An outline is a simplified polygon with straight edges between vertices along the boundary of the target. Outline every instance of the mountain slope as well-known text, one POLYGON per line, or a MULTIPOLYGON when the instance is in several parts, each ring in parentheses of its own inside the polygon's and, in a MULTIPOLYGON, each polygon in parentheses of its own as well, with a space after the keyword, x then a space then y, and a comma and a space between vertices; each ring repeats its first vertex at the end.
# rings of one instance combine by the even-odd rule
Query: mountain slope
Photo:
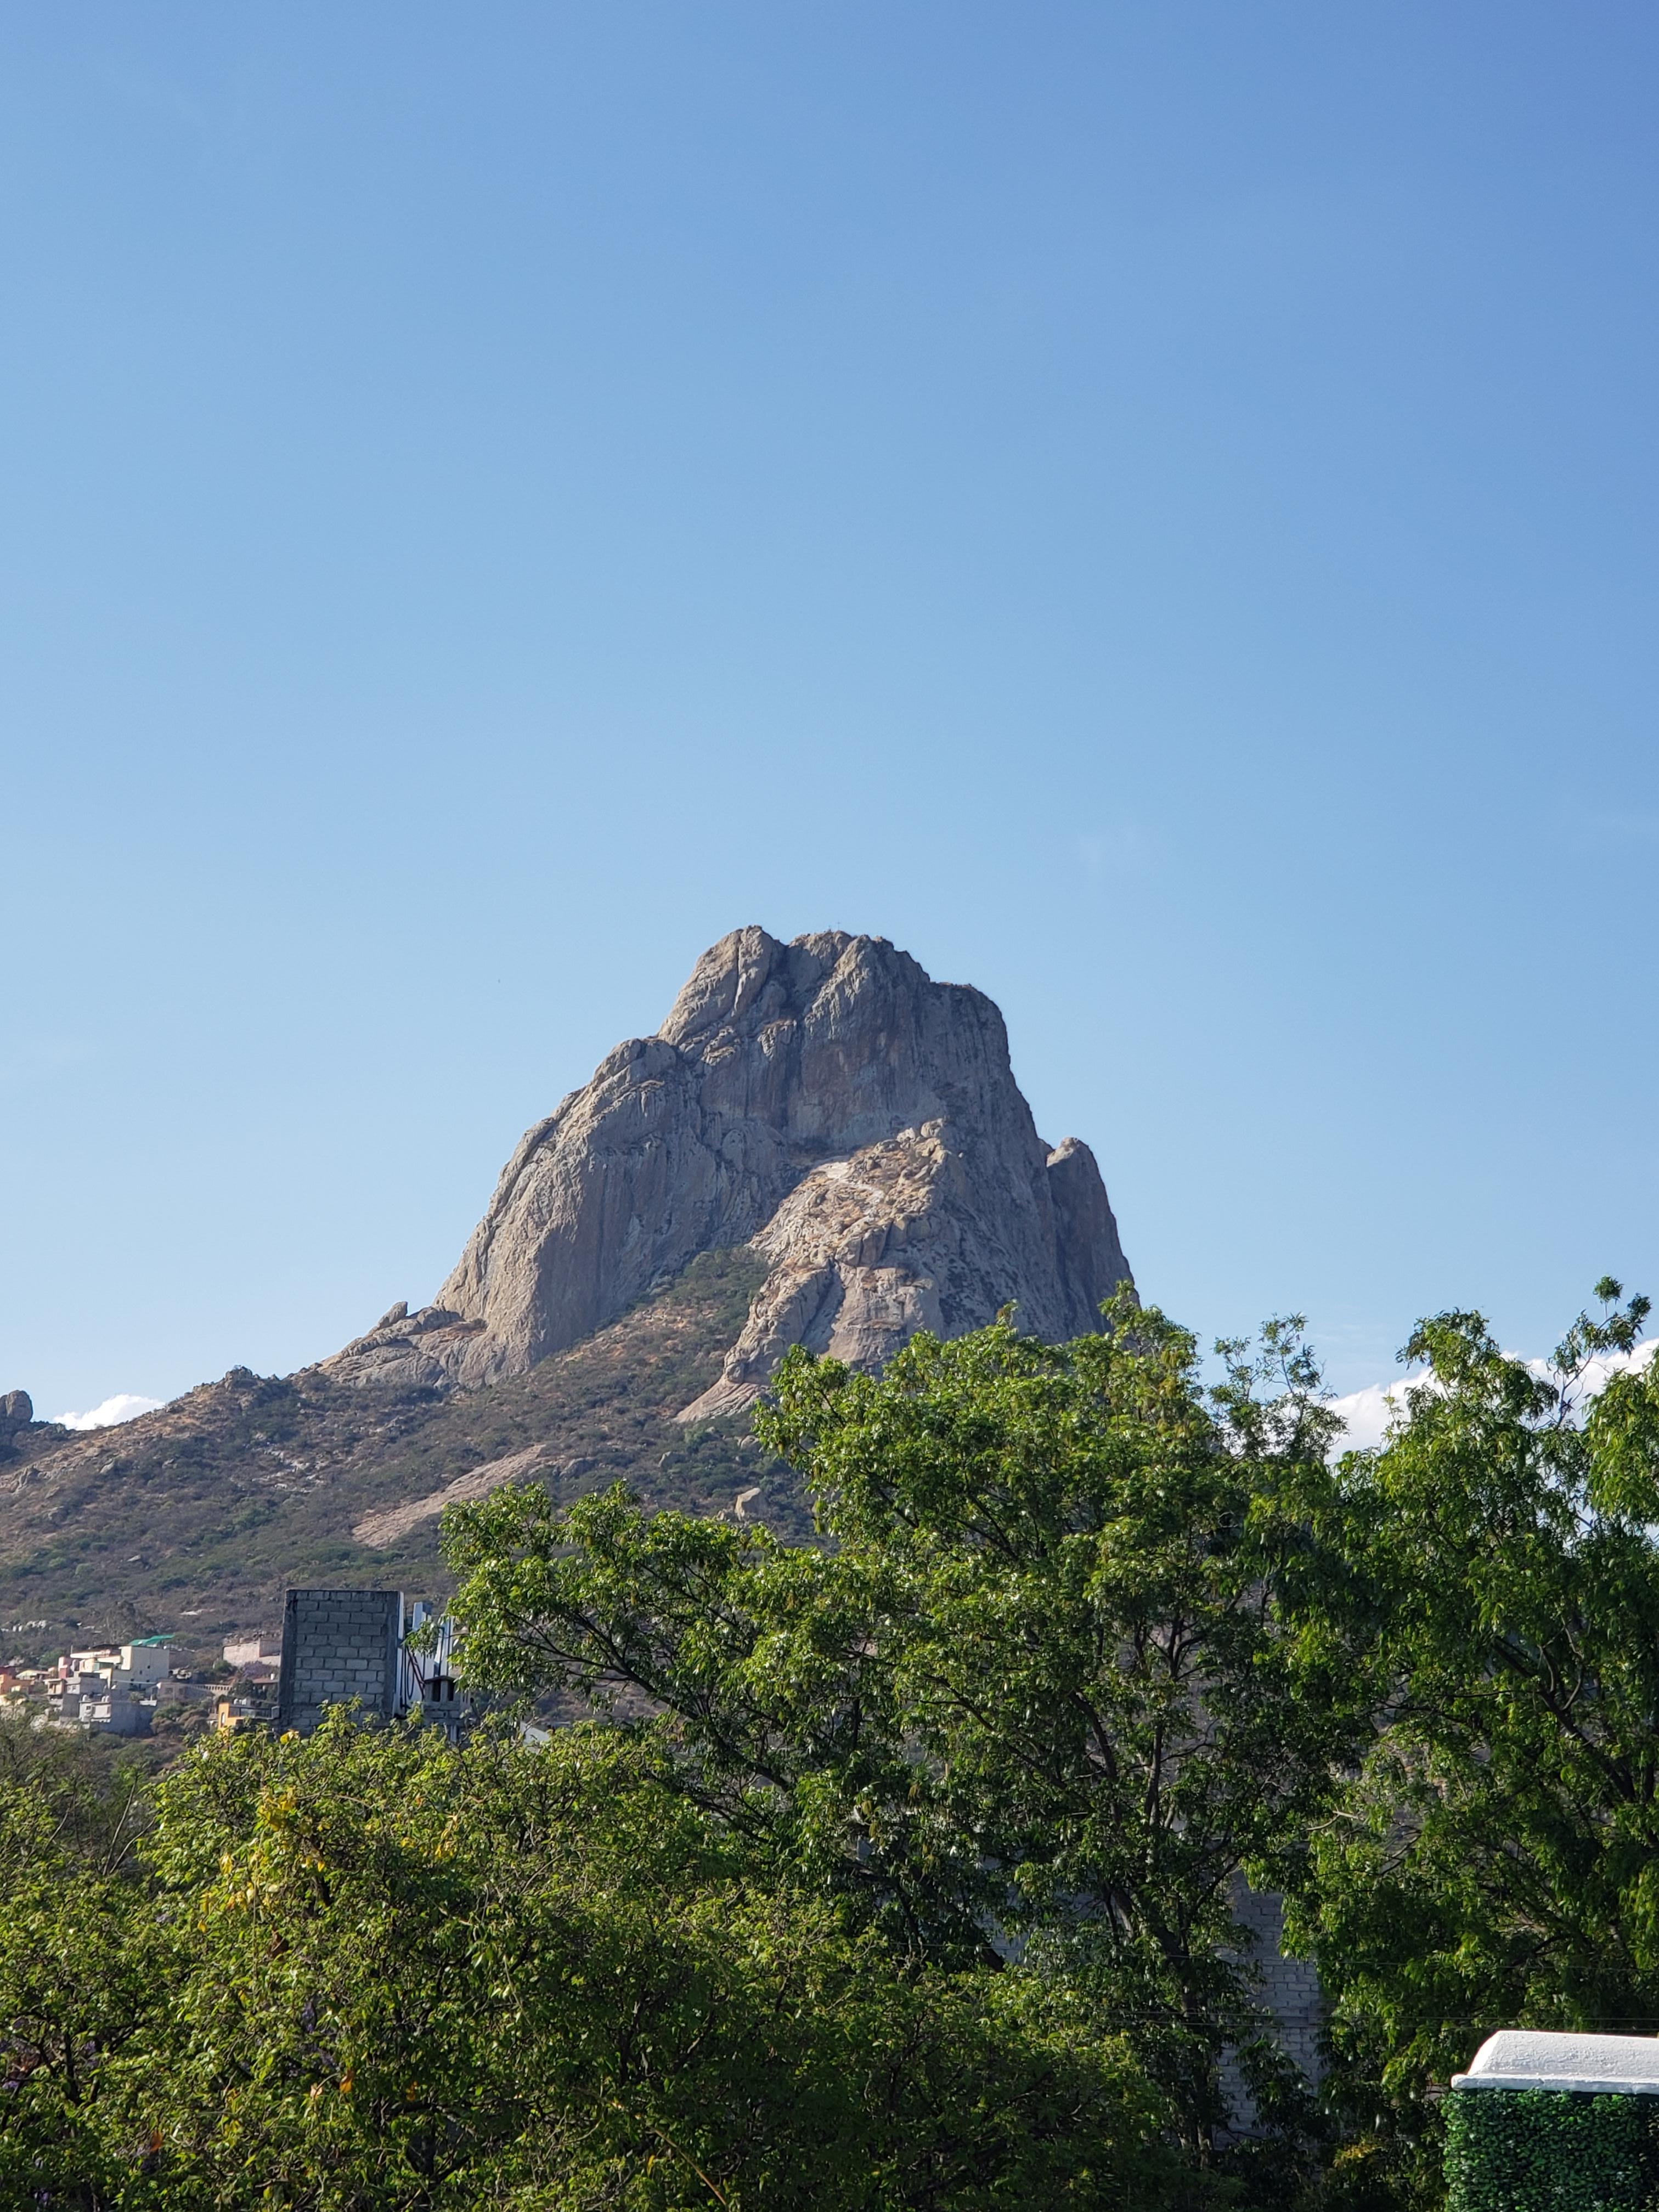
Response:
POLYGON ((289 1582, 380 1583, 440 1593, 436 1525, 444 1504, 511 1480, 543 1479, 568 1496, 623 1476, 652 1501, 718 1512, 760 1483, 754 1510, 804 1535, 800 1502, 736 1425, 792 1344, 877 1366, 920 1327, 957 1335, 1013 1303, 1024 1327, 1058 1338, 1097 1327, 1099 1303, 1130 1275, 1094 1156, 1074 1138, 1048 1149, 1013 1078, 1001 1015, 977 990, 936 982, 887 940, 827 931, 784 943, 746 927, 703 955, 657 1036, 622 1044, 519 1146, 478 1227, 435 1301, 412 1315, 401 1304, 340 1353, 289 1378, 260 1378, 242 1369, 118 1430, 86 1435, 0 1420, 0 1636, 21 1621, 24 1649, 167 1627, 207 1644, 225 1629, 274 1626, 289 1582))
POLYGON ((283 1379, 238 1370, 119 1429, 79 1436, 41 1423, 21 1433, 0 1463, 0 1632, 44 1618, 48 1630, 8 1633, 8 1647, 27 1656, 97 1638, 169 1630, 206 1653, 228 1629, 279 1626, 283 1588, 292 1581, 403 1587, 412 1595, 442 1591, 435 1512, 412 1517, 386 1540, 365 1540, 353 1532, 495 1462, 529 1452, 526 1466, 569 1497, 624 1477, 655 1502, 703 1514, 731 1510, 738 1490, 763 1486, 750 1506, 781 1529, 806 1533, 793 1482, 736 1428, 687 1428, 673 1416, 715 1374, 762 1271, 749 1254, 707 1255, 656 1297, 527 1373, 474 1393, 343 1383, 317 1367, 283 1379))

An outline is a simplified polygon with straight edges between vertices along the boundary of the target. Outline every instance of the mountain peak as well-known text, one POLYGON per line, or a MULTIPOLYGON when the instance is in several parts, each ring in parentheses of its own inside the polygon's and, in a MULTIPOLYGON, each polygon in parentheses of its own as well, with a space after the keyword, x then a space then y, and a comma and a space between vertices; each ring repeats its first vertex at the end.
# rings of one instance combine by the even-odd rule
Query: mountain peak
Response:
POLYGON ((981 992, 933 981, 915 960, 883 938, 821 931, 785 943, 755 925, 732 931, 701 957, 657 1036, 619 1043, 586 1085, 521 1139, 468 1247, 431 1308, 387 1320, 329 1364, 343 1379, 480 1385, 528 1369, 605 1326, 703 1253, 745 1244, 769 1267, 719 1380, 684 1411, 687 1420, 741 1410, 793 1343, 873 1366, 922 1326, 950 1336, 981 1325, 1012 1301, 1024 1326, 1056 1338, 1097 1327, 1099 1302, 1130 1278, 1103 1184, 1091 1151, 1073 1138, 1048 1152, 1013 1078, 1001 1014, 981 992))

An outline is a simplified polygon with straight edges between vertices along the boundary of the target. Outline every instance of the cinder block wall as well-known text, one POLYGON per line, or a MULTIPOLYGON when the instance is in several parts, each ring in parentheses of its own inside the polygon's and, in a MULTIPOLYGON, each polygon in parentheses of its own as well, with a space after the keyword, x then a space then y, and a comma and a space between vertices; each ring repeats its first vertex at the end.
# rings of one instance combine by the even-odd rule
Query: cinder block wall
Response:
POLYGON ((1310 1960, 1287 1957, 1283 1951, 1283 1900, 1277 1893, 1254 1892, 1241 1880, 1236 1886, 1231 1901, 1236 1916, 1256 1939, 1250 1962, 1259 1976, 1259 1999, 1275 2020, 1279 2045, 1312 2084, 1317 2084, 1324 2071, 1320 2041, 1327 2009, 1316 1967, 1310 1960))
MULTIPOLYGON (((1253 1891, 1240 1875, 1234 1882, 1230 1901, 1235 1916, 1255 1941, 1243 1959, 1252 1971, 1257 2000, 1271 2017, 1273 2038, 1313 2087, 1318 2086, 1324 2071, 1322 2034, 1328 2010, 1313 1962, 1285 1956, 1283 1950, 1283 1899, 1277 1893, 1253 1891)), ((1222 2054, 1220 2087, 1233 2121, 1226 2135, 1235 2140, 1255 2132, 1257 2115, 1234 2052, 1222 2054)))
POLYGON ((278 1729, 308 1733, 319 1724, 325 1705, 359 1701, 363 1714, 389 1720, 395 1714, 403 1616, 403 1594, 395 1591, 353 1589, 289 1589, 285 1606, 278 1700, 278 1729))

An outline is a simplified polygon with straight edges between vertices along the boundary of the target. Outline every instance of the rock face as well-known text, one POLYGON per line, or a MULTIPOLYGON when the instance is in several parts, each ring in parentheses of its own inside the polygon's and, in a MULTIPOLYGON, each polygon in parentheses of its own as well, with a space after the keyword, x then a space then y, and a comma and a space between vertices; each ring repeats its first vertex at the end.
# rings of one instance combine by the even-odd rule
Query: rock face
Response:
POLYGON ((920 1327, 950 1336, 981 1325, 1012 1300, 1021 1325, 1047 1337, 1073 1335, 1097 1327, 1099 1303, 1131 1276, 1093 1155, 1073 1138, 1049 1152, 1012 1074, 1002 1017, 977 990, 932 981, 917 963, 882 939, 816 933, 785 945, 755 927, 734 932, 702 957, 657 1036, 623 1043, 519 1146, 477 1229, 434 1304, 412 1316, 399 1307, 328 1366, 349 1379, 479 1385, 521 1370, 591 1334, 705 1250, 749 1243, 771 1267, 718 1382, 684 1412, 687 1420, 741 1410, 793 1343, 860 1364, 878 1364, 920 1327))

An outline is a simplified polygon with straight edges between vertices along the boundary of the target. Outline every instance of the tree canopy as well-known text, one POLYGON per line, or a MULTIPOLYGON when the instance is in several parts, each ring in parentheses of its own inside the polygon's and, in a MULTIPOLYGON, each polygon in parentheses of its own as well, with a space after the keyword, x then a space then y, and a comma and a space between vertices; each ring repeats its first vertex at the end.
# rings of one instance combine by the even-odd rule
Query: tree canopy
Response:
POLYGON ((1591 1397, 1593 1364, 1630 1352, 1650 1308, 1609 1279, 1597 1287, 1607 1310, 1574 1323, 1546 1372, 1502 1352, 1480 1314, 1451 1310, 1420 1323, 1405 1352, 1425 1369, 1384 1447, 1342 1459, 1327 1518, 1348 1575, 1323 1601, 1364 1657, 1372 1729, 1364 1756, 1333 1816, 1316 1826, 1299 1926, 1318 1948, 1340 2043, 1369 2058, 1395 2087, 1447 2077, 1490 2029, 1510 2025, 1659 2033, 1659 1371, 1626 1367, 1591 1397))
POLYGON ((1309 1502, 1323 1497, 1332 1424, 1294 1325, 1274 1328, 1254 1366, 1235 1346, 1224 1385, 1206 1390, 1190 1334, 1125 1300, 1109 1333, 1049 1346, 1003 1322, 953 1342, 919 1335, 875 1378, 797 1352, 783 1364, 757 1431, 802 1472, 823 1541, 792 1547, 758 1527, 646 1512, 619 1489, 557 1510, 539 1489, 503 1491, 452 1515, 446 1534, 471 1678, 501 1692, 532 1692, 558 1685, 666 1716, 665 1777, 790 1881, 842 1902, 902 1960, 958 1971, 1014 1957, 1087 2000, 1097 2021, 1126 2027, 1152 2075, 1176 2100, 1200 2158, 1224 2114, 1218 2069, 1228 2045, 1264 2063, 1249 1939, 1234 1911, 1242 1877, 1277 1882, 1298 1859, 1358 1724, 1337 1645, 1293 1624, 1290 1602, 1315 1572, 1309 1502))
POLYGON ((1659 1370, 1631 1358, 1649 1308, 1608 1280, 1545 1368, 1506 1355, 1477 1313, 1427 1319, 1405 1349, 1418 1374, 1382 1445, 1346 1453, 1296 1322, 1227 1346, 1209 1382, 1191 1336, 1157 1311, 1120 1303, 1105 1334, 1051 1346, 998 1325, 950 1343, 919 1336, 876 1377, 793 1354, 756 1425, 803 1479, 817 1540, 791 1544, 751 1522, 648 1512, 619 1489, 558 1507, 538 1486, 502 1490, 446 1516, 468 1676, 495 1712, 464 1741, 336 1711, 310 1739, 252 1733, 186 1747, 155 1781, 63 1738, 0 1720, 0 2201, 85 2212, 671 2212, 714 2203, 735 2212, 994 2212, 1002 2206, 1426 2212, 1442 2196, 1431 2089, 1499 2025, 1659 2031, 1659 1370), (1330 2007, 1328 2072, 1311 2084, 1277 2052, 1240 1909, 1243 1882, 1285 1893, 1291 1938, 1316 1956, 1330 2007), (511 1711, 556 1693, 590 1717, 527 1741, 511 1711))
POLYGON ((152 1821, 124 1870, 94 1865, 55 1832, 52 1808, 0 1783, 0 2011, 6 2064, 0 2184, 6 2203, 95 2208, 472 2208, 889 2207, 1162 2204, 1171 2191, 1160 2103, 1121 2038, 1102 2039, 1063 1992, 896 1968, 878 1936, 847 1927, 831 1906, 766 1884, 728 1833, 658 1778, 651 1737, 579 1727, 538 1750, 489 1728, 457 1750, 435 1730, 360 1728, 341 1710, 310 1740, 243 1734, 190 1753, 155 1789, 152 1821))

